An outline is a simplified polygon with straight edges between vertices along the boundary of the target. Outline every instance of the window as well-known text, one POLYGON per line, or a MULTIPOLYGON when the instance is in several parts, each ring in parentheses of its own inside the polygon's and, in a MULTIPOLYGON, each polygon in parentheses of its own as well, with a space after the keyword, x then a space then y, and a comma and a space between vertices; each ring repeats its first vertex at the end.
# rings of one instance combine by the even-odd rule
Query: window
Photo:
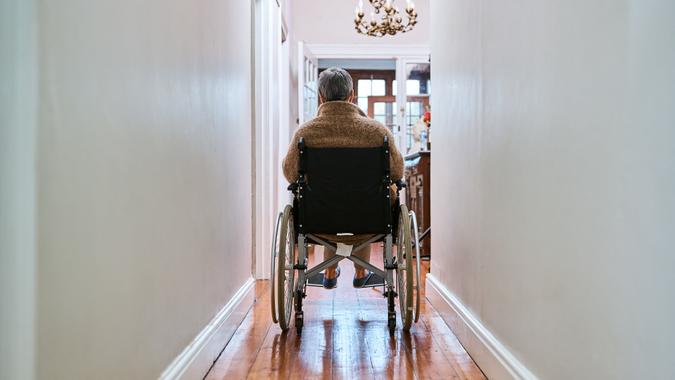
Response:
MULTIPOLYGON (((426 81, 426 90, 422 88, 423 82, 422 84, 420 80, 412 79, 406 81, 406 91, 407 95, 414 95, 429 94, 430 86, 430 80, 426 81)), ((397 96, 397 81, 393 79, 392 86, 392 90, 393 96, 397 96)))
POLYGON ((391 129, 394 124, 394 115, 393 111, 394 107, 394 102, 378 102, 373 102, 373 115, 374 119, 380 122, 391 129))
POLYGON ((385 96, 385 79, 359 79, 357 83, 357 93, 358 95, 357 102, 360 108, 366 113, 368 113, 368 96, 385 96))

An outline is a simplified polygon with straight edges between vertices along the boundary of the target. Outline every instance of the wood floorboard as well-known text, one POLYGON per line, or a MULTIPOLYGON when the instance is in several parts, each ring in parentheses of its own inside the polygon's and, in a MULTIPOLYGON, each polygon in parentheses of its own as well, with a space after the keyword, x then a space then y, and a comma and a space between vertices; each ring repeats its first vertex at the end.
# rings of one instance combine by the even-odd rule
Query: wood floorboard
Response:
MULTIPOLYGON (((305 321, 302 335, 298 337, 293 326, 286 334, 273 322, 270 315, 269 281, 257 281, 256 286, 256 302, 205 379, 315 379, 319 380, 360 379, 486 379, 483 374, 433 307, 422 297, 420 321, 407 333, 398 328, 393 337, 388 334, 386 302, 381 289, 354 289, 351 284, 354 271, 352 264, 345 260, 340 265, 342 272, 336 289, 308 288, 304 306, 305 321)), ((382 265, 381 249, 373 249, 371 260, 377 267, 382 265)), ((424 279, 429 267, 429 262, 422 262, 422 274, 424 279)), ((310 255, 310 264, 316 259, 310 255)))

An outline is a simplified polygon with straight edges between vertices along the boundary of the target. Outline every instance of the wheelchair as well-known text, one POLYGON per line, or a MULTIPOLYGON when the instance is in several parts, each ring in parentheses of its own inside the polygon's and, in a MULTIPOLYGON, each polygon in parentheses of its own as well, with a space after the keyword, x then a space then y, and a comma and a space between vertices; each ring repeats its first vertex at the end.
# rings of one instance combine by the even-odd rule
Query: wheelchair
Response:
POLYGON ((301 335, 304 320, 303 305, 307 286, 321 286, 310 281, 327 268, 346 258, 384 278, 383 295, 387 302, 387 321, 390 334, 394 334, 397 324, 396 299, 398 299, 398 312, 403 330, 408 332, 413 322, 419 321, 420 309, 420 260, 417 223, 415 214, 397 201, 392 203, 391 194, 394 185, 397 195, 405 185, 402 181, 393 182, 390 176, 389 145, 386 136, 381 147, 367 148, 312 148, 306 146, 304 139, 300 139, 298 146, 300 154, 298 180, 287 188, 293 195, 293 204, 286 205, 283 211, 278 214, 272 243, 271 262, 271 312, 274 323, 278 323, 284 332, 289 329, 294 311, 296 334, 301 335), (352 248, 351 253, 378 241, 383 245, 383 269, 379 268, 362 259, 339 250, 338 244, 325 239, 325 235, 358 235, 371 237, 352 248), (309 269, 307 249, 309 243, 319 245, 338 254, 309 269))

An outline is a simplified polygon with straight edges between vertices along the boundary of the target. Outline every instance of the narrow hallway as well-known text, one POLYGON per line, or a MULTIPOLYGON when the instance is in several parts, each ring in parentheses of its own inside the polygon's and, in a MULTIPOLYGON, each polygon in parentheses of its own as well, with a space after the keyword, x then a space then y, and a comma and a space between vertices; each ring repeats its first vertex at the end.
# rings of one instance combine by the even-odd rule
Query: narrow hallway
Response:
POLYGON ((503 380, 670 380, 675 378, 675 0, 198 0, 1 0, 0 5, 0 380, 480 379, 503 380), (307 247, 318 243, 330 250, 323 264, 318 251, 307 259, 307 247), (372 265, 364 260, 371 242, 386 248, 374 248, 372 265), (384 289, 356 289, 352 287, 385 283, 384 289), (421 300, 421 319, 414 323, 417 300, 421 300), (326 288, 306 288, 308 278, 326 288), (272 282, 285 291, 270 295, 272 282), (334 290, 337 260, 342 271, 334 290), (430 258, 419 266, 411 257, 430 258), (411 290, 421 283, 422 298, 411 290), (363 267, 356 274, 349 259, 363 267))
MULTIPOLYGON (((390 336, 387 330, 387 318, 386 301, 381 288, 355 289, 349 283, 354 272, 351 262, 343 262, 339 286, 334 291, 310 286, 305 303, 305 322, 301 336, 297 335, 294 328, 285 333, 270 318, 270 298, 269 281, 256 281, 256 302, 206 377, 207 380, 226 379, 480 379, 485 377, 432 305, 423 297, 420 320, 407 334, 398 328, 394 336, 390 336)), ((373 250, 372 258, 375 265, 382 265, 381 250, 373 250)), ((429 263, 423 260, 422 271, 424 279, 428 271, 429 263)), ((311 254, 310 264, 316 263, 311 254)))

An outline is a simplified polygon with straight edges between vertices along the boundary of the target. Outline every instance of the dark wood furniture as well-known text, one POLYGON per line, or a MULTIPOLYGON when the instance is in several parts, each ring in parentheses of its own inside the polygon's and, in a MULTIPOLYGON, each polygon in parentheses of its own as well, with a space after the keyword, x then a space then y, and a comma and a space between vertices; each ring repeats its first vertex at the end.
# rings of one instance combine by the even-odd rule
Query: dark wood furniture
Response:
POLYGON ((417 217, 418 227, 420 236, 425 235, 421 240, 420 247, 421 256, 430 256, 431 252, 431 237, 428 231, 431 225, 430 210, 430 151, 423 151, 405 156, 405 177, 407 182, 406 197, 406 204, 410 210, 414 211, 417 217))

